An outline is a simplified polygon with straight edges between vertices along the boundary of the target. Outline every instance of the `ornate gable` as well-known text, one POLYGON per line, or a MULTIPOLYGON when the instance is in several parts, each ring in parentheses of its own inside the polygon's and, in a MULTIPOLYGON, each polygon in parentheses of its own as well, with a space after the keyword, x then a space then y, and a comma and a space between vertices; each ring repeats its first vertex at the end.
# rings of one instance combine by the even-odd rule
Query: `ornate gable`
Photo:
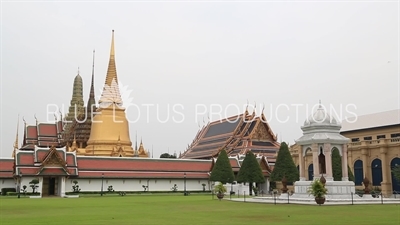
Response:
MULTIPOLYGON (((69 174, 66 165, 67 164, 65 160, 60 156, 55 147, 56 146, 52 146, 49 151, 48 153, 43 159, 40 167, 38 173, 39 174, 46 170, 43 169, 52 168, 58 168, 62 170, 56 170, 59 171, 63 171, 63 173, 61 173, 57 172, 55 175, 69 174)), ((55 170, 54 170, 55 172, 57 171, 55 170)))
POLYGON ((254 139, 259 140, 264 140, 275 141, 275 137, 268 128, 269 127, 268 124, 264 123, 260 120, 257 123, 255 130, 254 128, 250 136, 250 138, 254 140, 254 139))

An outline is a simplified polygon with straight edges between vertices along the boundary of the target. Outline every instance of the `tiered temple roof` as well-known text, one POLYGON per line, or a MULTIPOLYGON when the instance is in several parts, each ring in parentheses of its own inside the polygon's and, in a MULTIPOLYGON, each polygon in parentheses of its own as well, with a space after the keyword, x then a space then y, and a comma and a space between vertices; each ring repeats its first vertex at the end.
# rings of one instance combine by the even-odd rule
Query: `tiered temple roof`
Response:
POLYGON ((24 134, 22 146, 19 150, 26 151, 33 151, 35 148, 35 146, 42 147, 47 147, 54 146, 59 147, 63 146, 64 142, 62 137, 63 127, 63 121, 57 121, 54 123, 44 123, 36 122, 36 125, 28 125, 27 126, 25 122, 24 130, 24 134))
POLYGON ((248 151, 251 151, 257 155, 266 156, 269 162, 275 162, 276 154, 280 146, 275 135, 266 121, 264 114, 260 116, 256 116, 254 112, 250 115, 246 109, 245 113, 209 123, 198 132, 192 143, 184 153, 179 157, 185 159, 208 159, 212 157, 216 157, 222 149, 226 149, 228 156, 234 156, 244 154, 248 151))

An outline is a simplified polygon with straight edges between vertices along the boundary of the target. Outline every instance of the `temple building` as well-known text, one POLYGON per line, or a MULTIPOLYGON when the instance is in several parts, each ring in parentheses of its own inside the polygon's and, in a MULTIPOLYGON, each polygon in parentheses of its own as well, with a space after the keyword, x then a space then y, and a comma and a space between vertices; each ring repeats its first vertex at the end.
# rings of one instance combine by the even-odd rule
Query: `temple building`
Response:
POLYGON ((184 153, 180 155, 180 158, 185 159, 209 159, 218 156, 219 152, 224 148, 227 152, 228 156, 232 156, 245 155, 248 151, 252 151, 254 154, 266 157, 267 161, 273 165, 275 161, 277 152, 280 146, 275 135, 267 122, 263 112, 260 116, 256 116, 255 112, 251 113, 247 110, 242 114, 209 123, 198 131, 192 143, 188 147, 184 153))
MULTIPOLYGON (((391 172, 391 169, 396 165, 400 165, 400 109, 367 115, 364 115, 353 118, 348 118, 340 124, 333 118, 329 126, 337 126, 341 127, 340 134, 348 139, 348 143, 342 148, 347 150, 347 155, 342 161, 342 170, 344 179, 347 179, 346 168, 347 163, 354 175, 355 188, 359 190, 364 189, 363 181, 366 177, 370 184, 370 189, 379 189, 387 197, 400 192, 400 185, 391 172)), ((316 170, 324 169, 325 175, 328 171, 330 175, 332 169, 329 163, 331 159, 330 154, 324 154, 328 159, 328 164, 322 165, 313 165, 313 158, 316 155, 311 151, 304 151, 298 143, 290 147, 292 157, 299 168, 302 179, 309 180, 313 180, 314 176, 320 176, 321 172, 316 170), (303 152, 303 159, 299 160, 299 155, 303 152)), ((339 149, 342 156, 346 152, 339 149)), ((325 140, 335 141, 331 138, 325 140)))
POLYGON ((99 106, 96 106, 94 88, 94 51, 93 54, 92 75, 89 98, 86 107, 84 107, 82 78, 79 74, 74 78, 73 93, 68 113, 65 119, 65 125, 63 133, 63 139, 68 151, 74 152, 78 155, 103 156, 128 157, 149 157, 148 151, 145 150, 142 142, 139 148, 133 149, 131 139, 130 141, 129 127, 118 85, 118 80, 115 59, 114 36, 114 31, 112 35, 109 63, 104 87, 99 102, 99 106))
MULTIPOLYGON (((67 193, 73 190, 74 181, 77 181, 82 192, 105 192, 110 186, 116 191, 168 191, 177 186, 179 191, 194 191, 211 190, 213 183, 208 180, 216 159, 216 153, 200 159, 155 159, 149 158, 149 153, 145 149, 142 141, 133 149, 129 133, 129 129, 119 90, 115 61, 114 36, 113 31, 111 45, 110 58, 104 88, 97 107, 94 99, 94 63, 92 71, 92 78, 88 103, 84 107, 83 96, 83 82, 79 71, 74 80, 73 91, 70 108, 66 118, 60 117, 53 122, 39 122, 36 118, 36 123, 32 125, 27 124, 24 119, 23 140, 20 146, 18 142, 18 128, 12 158, 0 158, 0 188, 16 188, 17 193, 25 185, 29 187, 30 182, 37 179, 39 196, 57 196, 66 197, 67 193)), ((242 127, 239 133, 235 128, 231 133, 235 136, 231 140, 237 143, 225 145, 238 156, 230 158, 232 168, 237 173, 240 168, 243 158, 239 154, 247 152, 232 147, 243 146, 239 142, 247 140, 250 136, 264 142, 269 140, 273 143, 272 151, 276 148, 276 138, 270 130, 268 125, 258 125, 260 120, 256 119, 251 123, 246 124, 242 122, 235 124, 242 127), (261 130, 256 134, 251 134, 251 130, 261 130)), ((265 157, 259 155, 258 160, 267 181, 271 171, 271 168, 265 157)), ((269 145, 261 145, 259 151, 268 155, 276 152, 271 152, 269 145)), ((245 184, 236 184, 234 192, 247 188, 245 184)), ((213 130, 225 137, 225 130, 217 131, 225 126, 213 130)), ((268 184, 264 184, 260 190, 267 192, 268 184)), ((250 115, 246 112, 247 119, 255 118, 254 114, 250 115)))

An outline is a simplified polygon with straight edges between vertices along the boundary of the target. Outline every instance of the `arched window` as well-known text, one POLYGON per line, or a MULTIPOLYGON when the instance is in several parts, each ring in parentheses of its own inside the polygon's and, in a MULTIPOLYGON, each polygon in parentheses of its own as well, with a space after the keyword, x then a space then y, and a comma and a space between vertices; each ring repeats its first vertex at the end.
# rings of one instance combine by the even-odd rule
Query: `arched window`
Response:
MULTIPOLYGON (((395 179, 395 178, 393 174, 394 173, 391 173, 392 181, 392 189, 394 193, 400 193, 400 181, 395 179)), ((400 158, 397 157, 395 158, 391 161, 391 169, 392 169, 396 166, 400 166, 400 158)))
POLYGON ((310 164, 308 168, 308 178, 309 180, 313 180, 313 164, 310 164))
POLYGON ((354 167, 354 173, 355 185, 362 185, 363 177, 363 162, 361 160, 357 160, 356 162, 355 160, 354 167))
POLYGON ((380 186, 382 181, 382 164, 380 159, 374 159, 371 164, 372 172, 372 185, 375 186, 380 186))

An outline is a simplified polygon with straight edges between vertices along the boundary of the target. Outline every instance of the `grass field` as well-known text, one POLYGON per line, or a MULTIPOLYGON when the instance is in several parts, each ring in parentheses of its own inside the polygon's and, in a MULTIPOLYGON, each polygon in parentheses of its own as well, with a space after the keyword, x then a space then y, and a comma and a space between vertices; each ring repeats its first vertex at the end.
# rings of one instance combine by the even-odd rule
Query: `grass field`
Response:
POLYGON ((282 204, 279 205, 212 200, 211 196, 207 195, 173 196, 154 195, 146 196, 125 196, 83 197, 74 199, 58 198, 46 198, 36 199, 9 197, 0 197, 0 225, 7 225, 18 224, 25 225, 34 225, 38 224, 51 225, 73 225, 84 224, 103 225, 158 224, 162 225, 166 224, 227 224, 232 225, 283 224, 294 225, 333 224, 372 225, 376 224, 395 225, 400 224, 400 205, 362 205, 330 206, 282 204))

